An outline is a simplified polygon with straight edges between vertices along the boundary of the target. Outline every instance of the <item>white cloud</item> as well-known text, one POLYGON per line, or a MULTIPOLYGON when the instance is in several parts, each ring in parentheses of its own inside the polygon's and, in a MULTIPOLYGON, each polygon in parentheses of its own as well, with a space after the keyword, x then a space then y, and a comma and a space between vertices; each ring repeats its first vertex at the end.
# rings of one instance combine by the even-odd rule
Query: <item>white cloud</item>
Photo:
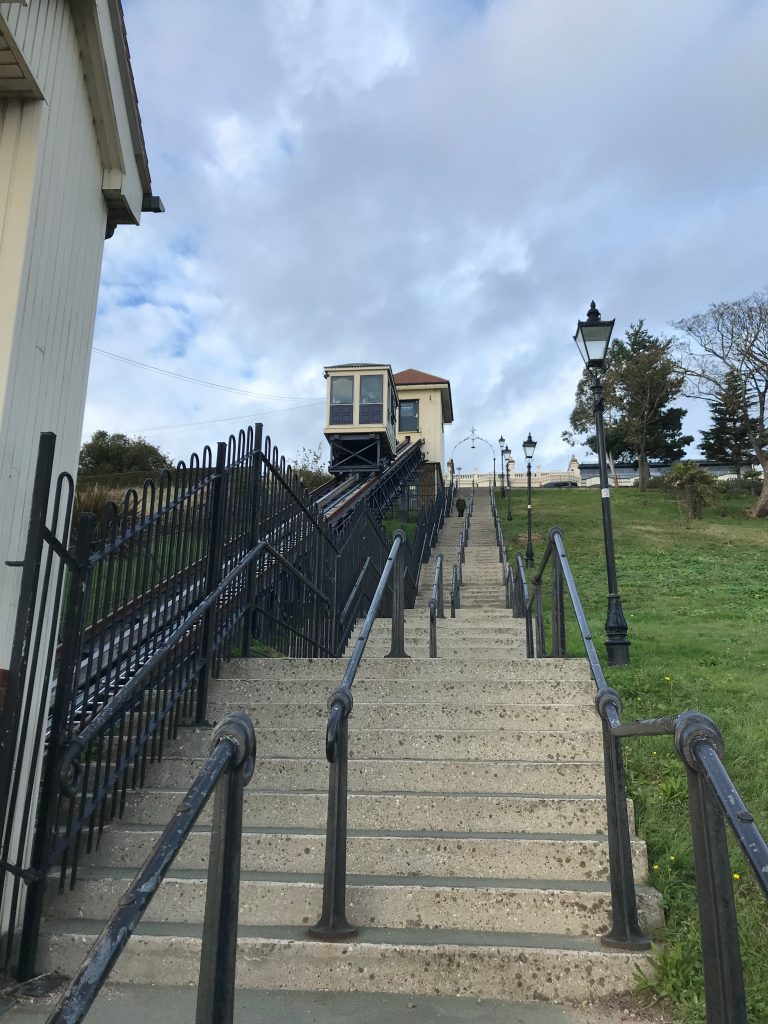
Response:
POLYGON ((451 378, 457 421, 447 437, 448 448, 475 426, 486 437, 524 438, 529 428, 542 439, 537 455, 543 465, 564 466, 570 453, 560 441, 580 367, 570 336, 592 297, 620 331, 642 316, 654 331, 714 300, 746 294, 765 283, 768 221, 764 176, 768 144, 761 126, 768 78, 762 43, 768 35, 768 5, 735 5, 729 0, 650 0, 640 8, 607 0, 470 3, 466 0, 279 0, 261 4, 224 0, 214 22, 200 0, 128 0, 126 16, 154 183, 169 212, 145 220, 139 230, 121 228, 107 246, 96 345, 189 375, 297 400, 250 400, 183 384, 94 355, 86 427, 130 430, 220 418, 223 422, 158 435, 178 454, 221 435, 239 412, 263 416, 283 451, 317 446, 323 427, 322 405, 290 410, 323 394, 322 365, 354 358, 391 361, 395 369, 413 366, 451 378))

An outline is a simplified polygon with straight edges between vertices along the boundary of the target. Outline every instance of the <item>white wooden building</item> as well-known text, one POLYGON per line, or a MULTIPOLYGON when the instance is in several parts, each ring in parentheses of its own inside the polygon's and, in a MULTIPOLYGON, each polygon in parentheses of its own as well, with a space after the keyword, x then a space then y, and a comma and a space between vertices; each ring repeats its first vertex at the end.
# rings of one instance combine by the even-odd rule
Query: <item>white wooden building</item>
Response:
POLYGON ((4 563, 22 558, 35 458, 40 431, 53 431, 58 435, 56 469, 76 473, 104 242, 118 224, 138 224, 143 210, 162 211, 162 204, 152 191, 120 0, 14 0, 0 3, 0 670, 7 668, 20 570, 4 563))

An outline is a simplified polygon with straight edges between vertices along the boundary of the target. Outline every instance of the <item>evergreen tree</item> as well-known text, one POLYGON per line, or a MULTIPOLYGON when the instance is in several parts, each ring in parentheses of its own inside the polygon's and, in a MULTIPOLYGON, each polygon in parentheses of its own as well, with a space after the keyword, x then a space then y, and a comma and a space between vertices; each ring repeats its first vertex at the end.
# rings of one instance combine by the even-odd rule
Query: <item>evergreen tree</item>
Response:
POLYGON ((712 425, 709 430, 700 432, 702 440, 700 447, 706 459, 734 466, 737 476, 741 476, 742 465, 750 465, 753 449, 749 439, 750 422, 745 420, 743 409, 745 405, 740 375, 734 371, 730 371, 724 375, 720 394, 708 403, 712 418, 712 425))
POLYGON ((650 478, 649 460, 676 460, 681 458, 687 445, 693 441, 693 436, 682 434, 682 419, 687 410, 668 404, 680 394, 684 379, 670 353, 673 341, 650 335, 641 319, 637 324, 630 325, 623 340, 617 340, 613 347, 611 364, 606 374, 606 388, 610 387, 615 395, 627 444, 633 451, 638 462, 640 491, 647 489, 650 478))
MULTIPOLYGON (((609 351, 603 371, 606 445, 609 463, 622 459, 632 459, 638 463, 640 490, 646 490, 650 477, 649 460, 678 460, 684 455, 686 446, 693 441, 693 436, 682 434, 682 419, 687 410, 668 405, 682 390, 683 378, 670 355, 672 341, 658 338, 648 333, 642 321, 627 330, 624 340, 616 340, 609 351)), ((585 370, 577 388, 576 401, 570 420, 571 431, 563 433, 563 438, 574 445, 577 434, 595 452, 597 447, 593 426, 594 422, 590 373, 585 370)))

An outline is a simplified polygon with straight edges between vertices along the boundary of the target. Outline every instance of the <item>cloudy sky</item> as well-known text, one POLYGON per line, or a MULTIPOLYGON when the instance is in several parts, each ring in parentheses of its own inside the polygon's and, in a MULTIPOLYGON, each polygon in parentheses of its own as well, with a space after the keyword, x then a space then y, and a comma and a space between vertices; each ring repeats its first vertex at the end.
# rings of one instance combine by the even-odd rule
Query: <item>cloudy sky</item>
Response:
MULTIPOLYGON (((746 295, 768 282, 768 3, 748 0, 649 0, 311 0, 123 0, 153 182, 168 212, 145 216, 140 228, 121 227, 107 244, 83 436, 98 428, 142 434, 178 458, 258 418, 286 455, 323 443, 323 365, 356 360, 390 362, 395 371, 412 367, 451 379, 456 420, 445 437, 448 453, 473 427, 492 443, 503 433, 516 458, 528 429, 539 441, 536 463, 564 469, 571 451, 561 442, 581 365, 571 338, 592 297, 621 333, 641 316, 656 333, 670 333, 669 323, 719 300, 746 295)), ((688 416, 688 433, 707 425, 701 409, 688 416)))

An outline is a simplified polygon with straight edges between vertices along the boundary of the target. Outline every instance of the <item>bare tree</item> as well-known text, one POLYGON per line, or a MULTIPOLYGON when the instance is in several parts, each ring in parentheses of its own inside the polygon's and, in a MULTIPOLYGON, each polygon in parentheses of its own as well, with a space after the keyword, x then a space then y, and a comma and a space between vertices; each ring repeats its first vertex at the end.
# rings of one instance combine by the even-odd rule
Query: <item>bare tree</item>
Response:
POLYGON ((735 381, 740 400, 740 411, 750 444, 763 472, 763 487, 751 514, 756 517, 768 517, 768 286, 740 300, 712 304, 707 310, 673 323, 686 337, 677 342, 676 353, 681 368, 685 374, 689 393, 710 401, 718 401, 726 391, 728 374, 735 381))

